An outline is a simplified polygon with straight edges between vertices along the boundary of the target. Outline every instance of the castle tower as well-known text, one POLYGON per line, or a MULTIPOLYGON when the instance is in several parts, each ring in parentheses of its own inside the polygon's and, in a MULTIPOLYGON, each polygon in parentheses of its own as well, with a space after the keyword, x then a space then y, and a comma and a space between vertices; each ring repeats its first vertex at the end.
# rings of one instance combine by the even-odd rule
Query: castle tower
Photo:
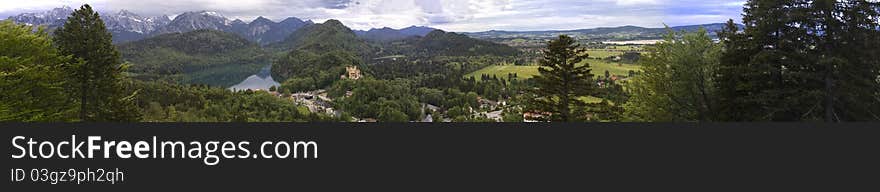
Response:
POLYGON ((347 77, 348 79, 357 80, 361 78, 361 71, 356 67, 358 66, 348 66, 346 67, 347 77))

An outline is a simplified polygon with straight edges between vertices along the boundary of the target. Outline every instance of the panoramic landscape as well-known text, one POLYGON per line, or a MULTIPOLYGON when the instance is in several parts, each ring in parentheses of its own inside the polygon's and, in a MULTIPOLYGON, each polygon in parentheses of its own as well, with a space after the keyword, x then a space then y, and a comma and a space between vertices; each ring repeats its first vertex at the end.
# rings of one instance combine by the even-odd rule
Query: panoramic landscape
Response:
POLYGON ((312 8, 288 12, 280 8, 232 8, 218 1, 212 6, 186 6, 182 3, 135 3, 124 1, 107 1, 72 3, 67 1, 0 9, 0 69, 0 122, 607 122, 880 121, 880 2, 868 0, 836 0, 662 1, 549 1, 541 6, 534 2, 492 1, 459 5, 454 1, 401 1, 400 7, 389 8, 376 1, 305 1, 292 5, 312 8), (422 11, 409 14, 409 4, 422 11), (613 7, 621 12, 602 11, 613 7))

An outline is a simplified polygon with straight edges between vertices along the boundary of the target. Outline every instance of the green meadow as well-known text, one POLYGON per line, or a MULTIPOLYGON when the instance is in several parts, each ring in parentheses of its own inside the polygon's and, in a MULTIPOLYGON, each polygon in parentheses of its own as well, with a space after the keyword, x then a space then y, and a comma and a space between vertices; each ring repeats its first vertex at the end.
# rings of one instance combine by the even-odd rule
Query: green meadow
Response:
MULTIPOLYGON (((508 74, 516 74, 519 79, 527 79, 539 74, 538 70, 539 66, 535 65, 526 66, 510 65, 492 65, 466 75, 465 78, 475 77, 479 81, 482 73, 491 76, 496 76, 499 78, 506 78, 508 74)), ((634 64, 630 64, 614 63, 602 60, 591 59, 584 62, 585 63, 589 63, 593 74, 599 76, 604 74, 607 69, 611 75, 622 76, 628 76, 629 71, 641 71, 641 66, 634 64)))

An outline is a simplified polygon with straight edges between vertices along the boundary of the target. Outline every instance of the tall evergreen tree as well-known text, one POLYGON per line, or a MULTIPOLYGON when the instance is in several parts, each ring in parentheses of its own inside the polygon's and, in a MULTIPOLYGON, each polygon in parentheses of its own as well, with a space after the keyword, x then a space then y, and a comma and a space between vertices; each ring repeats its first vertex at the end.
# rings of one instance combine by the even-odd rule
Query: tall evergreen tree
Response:
POLYGON ((877 120, 880 107, 877 95, 878 85, 877 59, 875 39, 877 35, 877 2, 862 0, 843 1, 831 0, 751 0, 746 5, 743 21, 745 28, 741 34, 731 25, 719 35, 725 44, 725 50, 721 60, 719 88, 721 95, 721 113, 727 114, 727 120, 765 120, 784 121, 807 120, 844 121, 877 120))
POLYGON ((864 0, 839 1, 829 0, 818 0, 813 3, 815 19, 812 26, 817 39, 819 53, 817 60, 825 75, 823 80, 825 84, 823 106, 823 120, 828 121, 849 121, 880 120, 880 99, 877 95, 880 90, 880 84, 877 80, 880 75, 880 57, 877 53, 878 47, 876 40, 880 26, 877 19, 880 15, 878 3, 864 0))
POLYGON ((0 21, 0 94, 0 122, 5 121, 32 122, 32 121, 47 122, 70 121, 75 107, 68 101, 69 95, 65 91, 66 74, 62 70, 71 57, 61 56, 53 46, 49 35, 41 28, 33 33, 33 27, 15 24, 11 21, 0 21))
POLYGON ((546 49, 543 52, 543 57, 539 62, 540 66, 538 75, 533 78, 536 86, 532 91, 534 97, 531 100, 531 108, 538 111, 550 113, 550 116, 545 120, 566 122, 583 120, 587 117, 586 110, 587 104, 581 99, 594 93, 594 80, 589 63, 580 64, 589 57, 585 50, 572 38, 563 34, 559 38, 548 42, 546 49))
POLYGON ((742 35, 740 29, 735 22, 731 19, 726 24, 722 31, 717 32, 724 50, 719 59, 719 65, 716 74, 716 82, 715 84, 717 92, 716 96, 717 98, 716 119, 722 121, 737 121, 746 120, 749 114, 744 112, 761 110, 757 105, 748 105, 743 98, 748 97, 751 92, 746 86, 749 81, 746 77, 745 71, 749 70, 747 56, 752 53, 751 46, 746 45, 747 39, 742 35))
POLYGON ((744 18, 747 52, 745 60, 749 62, 743 74, 747 80, 745 86, 749 93, 742 104, 759 106, 758 111, 750 111, 745 114, 753 114, 748 120, 792 121, 802 119, 805 112, 809 111, 806 106, 812 106, 817 95, 814 91, 818 85, 812 77, 808 50, 811 43, 807 39, 805 32, 800 24, 805 18, 800 0, 756 0, 748 2, 744 18))
POLYGON ((79 120, 84 121, 135 121, 140 119, 139 111, 133 100, 134 94, 125 92, 124 85, 125 80, 123 74, 125 67, 121 62, 120 55, 112 43, 112 36, 107 30, 99 15, 88 5, 84 5, 79 9, 75 10, 62 27, 55 31, 55 42, 62 54, 74 56, 78 60, 82 61, 80 65, 71 66, 68 70, 75 80, 75 84, 70 87, 72 92, 77 95, 79 106, 79 120))

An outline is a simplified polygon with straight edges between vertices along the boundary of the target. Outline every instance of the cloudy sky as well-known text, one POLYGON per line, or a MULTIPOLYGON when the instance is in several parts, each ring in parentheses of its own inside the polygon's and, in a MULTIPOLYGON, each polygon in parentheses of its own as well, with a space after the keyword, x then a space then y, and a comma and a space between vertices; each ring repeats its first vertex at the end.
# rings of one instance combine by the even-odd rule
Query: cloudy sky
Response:
POLYGON ((365 29, 383 27, 401 28, 414 25, 429 26, 446 30, 466 32, 492 30, 555 30, 632 25, 648 27, 659 27, 667 24, 672 26, 723 22, 730 18, 739 20, 744 0, 169 0, 165 1, 141 0, 0 0, 0 18, 4 18, 24 12, 45 10, 66 5, 76 7, 84 3, 89 3, 100 11, 116 11, 124 9, 147 16, 167 15, 172 16, 187 11, 199 11, 204 10, 217 11, 230 18, 249 21, 259 16, 263 16, 278 21, 290 16, 322 22, 328 19, 337 19, 353 29, 365 29))

